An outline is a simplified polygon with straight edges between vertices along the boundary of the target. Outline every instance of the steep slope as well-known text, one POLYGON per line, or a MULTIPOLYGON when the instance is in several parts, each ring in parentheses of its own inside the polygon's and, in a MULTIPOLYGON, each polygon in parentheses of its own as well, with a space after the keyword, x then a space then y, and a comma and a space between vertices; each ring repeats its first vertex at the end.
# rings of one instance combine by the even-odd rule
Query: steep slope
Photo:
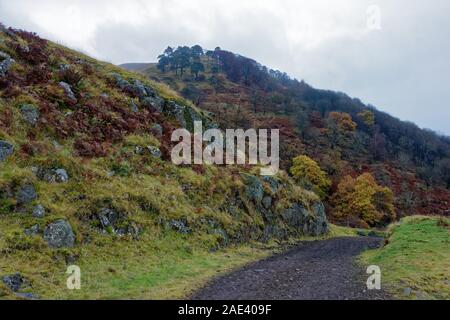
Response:
MULTIPOLYGON (((221 49, 193 55, 192 61, 201 61, 205 70, 197 74, 186 66, 183 76, 179 70, 179 51, 187 47, 179 47, 180 50, 167 49, 159 58, 161 62, 138 70, 152 79, 162 81, 195 103, 197 107, 212 112, 215 120, 223 128, 233 127, 279 128, 281 132, 281 160, 283 168, 288 169, 293 158, 300 154, 305 154, 315 159, 334 181, 329 193, 331 199, 341 181, 348 175, 356 177, 366 172, 373 174, 379 183, 394 190, 397 216, 416 214, 448 214, 450 207, 450 139, 422 129, 411 123, 401 121, 342 93, 315 89, 304 82, 291 79, 287 74, 269 69, 252 60, 221 49)), ((344 220, 347 223, 359 225, 356 216, 354 221, 344 220)))
POLYGON ((274 177, 259 177, 254 169, 245 167, 175 166, 170 160, 172 130, 183 126, 190 129, 193 118, 202 119, 207 126, 212 119, 166 86, 109 64, 100 62, 40 38, 35 34, 1 27, 0 34, 0 253, 0 294, 8 297, 79 298, 121 298, 154 297, 153 293, 167 284, 208 272, 208 267, 217 264, 231 265, 240 261, 257 257, 262 254, 233 246, 251 242, 267 242, 272 239, 285 240, 304 235, 319 235, 328 232, 328 227, 324 207, 316 195, 295 185, 284 171, 274 177), (66 288, 66 267, 72 263, 81 267, 83 291, 71 291, 66 288), (230 246, 235 248, 234 262, 212 252, 230 246))

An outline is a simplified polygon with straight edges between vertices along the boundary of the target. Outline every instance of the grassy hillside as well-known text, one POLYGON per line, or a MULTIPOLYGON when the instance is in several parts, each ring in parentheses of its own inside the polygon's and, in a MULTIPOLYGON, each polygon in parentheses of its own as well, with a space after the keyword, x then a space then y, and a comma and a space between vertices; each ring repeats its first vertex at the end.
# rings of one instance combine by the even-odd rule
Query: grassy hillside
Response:
POLYGON ((215 121, 167 86, 109 64, 100 62, 24 31, 0 28, 0 208, 0 295, 4 298, 158 298, 183 296, 188 288, 221 270, 226 270, 269 254, 273 248, 266 244, 293 241, 304 236, 319 236, 327 233, 329 228, 323 205, 315 194, 298 187, 284 171, 274 177, 260 177, 258 168, 241 167, 177 166, 170 161, 171 134, 174 129, 182 127, 191 128, 193 119, 202 119, 207 126, 215 121), (66 267, 74 264, 81 268, 82 291, 71 291, 66 288, 66 267))
POLYGON ((450 220, 446 218, 441 218, 418 216, 406 217, 400 222, 391 226, 390 231, 391 235, 388 240, 387 245, 383 248, 367 252, 362 255, 361 261, 363 265, 377 265, 381 268, 382 276, 382 286, 392 292, 396 297, 404 299, 450 299, 450 220))

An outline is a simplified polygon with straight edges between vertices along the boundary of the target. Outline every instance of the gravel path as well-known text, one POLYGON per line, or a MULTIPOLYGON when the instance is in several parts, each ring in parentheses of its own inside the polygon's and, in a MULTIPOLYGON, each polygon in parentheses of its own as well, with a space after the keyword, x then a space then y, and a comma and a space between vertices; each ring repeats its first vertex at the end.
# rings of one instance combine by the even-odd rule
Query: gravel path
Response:
POLYGON ((365 273, 365 268, 356 265, 354 258, 364 250, 375 248, 381 245, 383 240, 379 238, 369 237, 347 237, 320 241, 304 242, 285 253, 276 255, 261 261, 254 263, 232 273, 214 280, 208 285, 191 297, 195 300, 281 300, 302 299, 306 300, 327 299, 335 300, 356 299, 370 300, 375 299, 389 299, 388 293, 378 290, 367 290, 366 281, 369 275, 365 273))

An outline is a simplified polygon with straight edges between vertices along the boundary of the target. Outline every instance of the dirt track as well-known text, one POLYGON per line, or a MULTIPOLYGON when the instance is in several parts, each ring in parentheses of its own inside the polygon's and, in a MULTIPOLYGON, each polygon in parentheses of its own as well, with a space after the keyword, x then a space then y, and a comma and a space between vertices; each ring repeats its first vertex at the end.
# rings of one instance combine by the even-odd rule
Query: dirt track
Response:
POLYGON ((389 299, 388 293, 378 290, 367 290, 366 281, 369 275, 365 273, 365 268, 356 265, 354 259, 358 254, 367 249, 375 248, 381 245, 383 239, 370 237, 349 237, 311 242, 304 242, 289 251, 252 264, 223 277, 216 279, 204 288, 193 295, 192 299, 197 300, 238 300, 253 299, 257 300, 270 299, 280 300, 303 299, 309 300, 322 299, 340 300, 351 299, 389 299))

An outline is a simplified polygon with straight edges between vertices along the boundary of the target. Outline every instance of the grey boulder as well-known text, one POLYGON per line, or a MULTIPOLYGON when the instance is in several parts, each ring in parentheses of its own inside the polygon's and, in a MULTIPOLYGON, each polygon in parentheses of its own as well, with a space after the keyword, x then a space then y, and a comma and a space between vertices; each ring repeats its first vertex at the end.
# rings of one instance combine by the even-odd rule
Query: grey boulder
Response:
POLYGON ((72 229, 71 225, 65 220, 61 219, 47 225, 44 231, 44 239, 52 249, 53 248, 73 247, 75 243, 75 236, 72 229))
POLYGON ((0 141, 0 162, 4 161, 9 156, 14 152, 14 148, 12 144, 8 142, 1 140, 0 141))
POLYGON ((16 194, 16 199, 18 203, 18 204, 25 205, 30 203, 37 199, 37 194, 34 186, 30 184, 27 184, 20 187, 16 194))

